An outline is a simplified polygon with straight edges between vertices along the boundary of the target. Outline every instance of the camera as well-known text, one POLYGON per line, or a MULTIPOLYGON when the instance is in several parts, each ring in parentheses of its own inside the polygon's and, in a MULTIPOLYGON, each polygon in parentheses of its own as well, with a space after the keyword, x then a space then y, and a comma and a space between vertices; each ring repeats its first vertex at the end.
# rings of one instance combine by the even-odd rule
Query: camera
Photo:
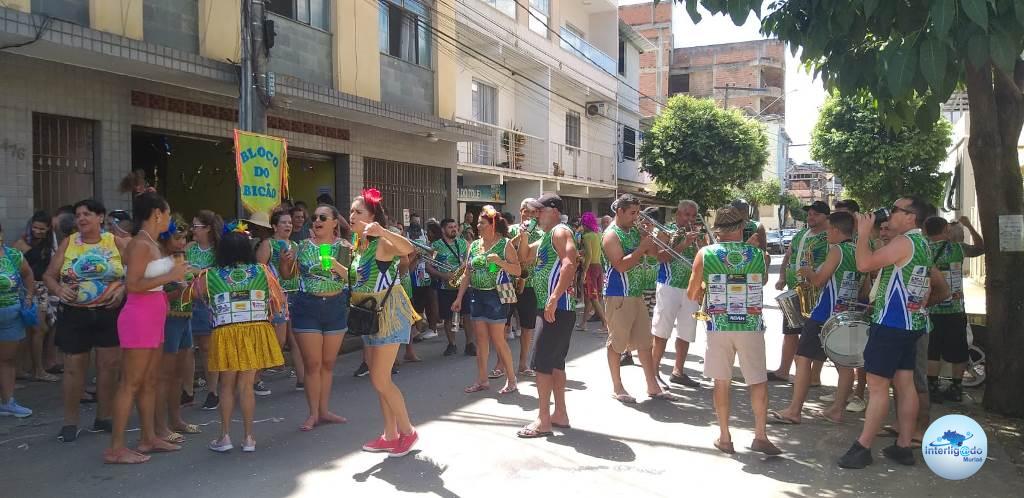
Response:
POLYGON ((874 224, 879 225, 885 222, 890 218, 891 214, 890 209, 885 207, 872 211, 875 217, 874 224))

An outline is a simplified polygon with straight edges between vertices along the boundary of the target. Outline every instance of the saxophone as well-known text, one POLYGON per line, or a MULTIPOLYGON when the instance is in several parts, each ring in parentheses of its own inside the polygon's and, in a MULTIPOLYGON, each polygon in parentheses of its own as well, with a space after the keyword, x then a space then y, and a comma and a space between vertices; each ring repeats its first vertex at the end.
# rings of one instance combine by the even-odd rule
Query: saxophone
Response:
MULTIPOLYGON (((796 289, 800 304, 800 309, 801 315, 805 318, 809 317, 821 294, 821 290, 798 274, 798 284, 796 289)), ((802 268, 805 266, 814 270, 813 251, 809 249, 804 253, 802 268)))
POLYGON ((465 265, 463 264, 458 267, 451 275, 448 281, 448 285, 453 288, 459 288, 465 272, 465 265))

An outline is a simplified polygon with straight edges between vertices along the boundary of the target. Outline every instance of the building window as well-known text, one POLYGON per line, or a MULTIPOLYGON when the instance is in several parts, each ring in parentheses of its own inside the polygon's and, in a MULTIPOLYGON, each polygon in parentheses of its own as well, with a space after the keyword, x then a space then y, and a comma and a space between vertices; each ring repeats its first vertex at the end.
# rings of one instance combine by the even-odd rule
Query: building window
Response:
POLYGON ((380 40, 381 52, 412 63, 427 67, 431 67, 431 36, 429 14, 426 8, 416 0, 389 0, 386 5, 381 6, 379 21, 380 40))
POLYGON ((681 93, 690 93, 689 74, 679 74, 677 75, 670 75, 669 80, 669 96, 681 93))
POLYGON ((94 197, 95 134, 95 122, 88 120, 44 114, 33 114, 33 137, 32 164, 34 209, 54 212, 58 207, 94 197))
POLYGON ((618 48, 618 73, 622 76, 626 76, 626 63, 625 40, 620 37, 618 48))
POLYGON ((550 0, 530 0, 529 13, 529 21, 528 25, 530 30, 547 38, 549 30, 548 25, 549 20, 548 16, 550 7, 550 0))
POLYGON ((566 145, 579 148, 581 145, 581 128, 580 115, 577 111, 566 111, 565 137, 566 145))
POLYGON ((491 6, 510 18, 515 19, 516 15, 517 0, 481 0, 482 2, 491 6))
POLYGON ((636 160, 636 153, 637 131, 634 129, 624 125, 622 136, 622 156, 624 160, 636 160))
POLYGON ((329 0, 274 0, 266 2, 266 7, 269 11, 296 21, 305 24, 315 27, 319 29, 328 30, 329 26, 329 0))
POLYGON ((449 183, 452 170, 443 168, 365 157, 363 161, 364 187, 376 187, 383 195, 383 203, 387 212, 401 219, 403 208, 420 215, 425 219, 432 218, 442 219, 450 215, 450 205, 451 193, 449 183))
POLYGON ((471 85, 472 91, 472 115, 474 120, 494 125, 497 124, 498 113, 497 110, 497 88, 474 80, 471 85))

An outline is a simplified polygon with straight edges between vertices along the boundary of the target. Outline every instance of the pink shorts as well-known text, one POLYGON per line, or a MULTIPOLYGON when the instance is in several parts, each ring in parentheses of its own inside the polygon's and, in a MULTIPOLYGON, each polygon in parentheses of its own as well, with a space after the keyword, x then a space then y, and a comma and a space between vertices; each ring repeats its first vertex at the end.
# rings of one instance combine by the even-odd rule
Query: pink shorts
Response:
POLYGON ((126 303, 120 312, 117 322, 118 335, 121 349, 151 349, 160 347, 164 339, 164 327, 168 309, 168 301, 164 291, 157 292, 128 293, 126 303))

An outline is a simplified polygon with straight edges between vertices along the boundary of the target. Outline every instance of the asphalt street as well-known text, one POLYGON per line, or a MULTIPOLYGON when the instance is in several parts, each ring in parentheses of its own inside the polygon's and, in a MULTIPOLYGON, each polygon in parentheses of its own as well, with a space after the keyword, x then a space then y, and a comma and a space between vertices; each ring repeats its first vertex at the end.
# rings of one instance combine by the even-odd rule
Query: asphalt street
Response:
MULTIPOLYGON (((491 390, 467 396, 462 389, 474 381, 475 359, 466 356, 442 357, 443 339, 419 344, 422 363, 404 364, 395 379, 404 393, 421 438, 417 451, 401 459, 360 452, 360 445, 380 433, 379 407, 368 378, 351 377, 360 360, 359 352, 343 356, 336 369, 332 409, 350 419, 348 424, 319 427, 308 433, 298 431, 306 410, 303 393, 293 390, 294 381, 281 374, 267 378, 274 394, 257 399, 257 453, 216 454, 205 448, 219 426, 217 413, 186 408, 186 420, 202 424, 206 434, 190 437, 179 453, 155 455, 151 462, 136 466, 105 466, 100 457, 109 435, 84 433, 76 443, 64 444, 55 440, 61 424, 58 385, 32 384, 16 393, 20 402, 37 410, 34 416, 25 420, 0 419, 0 495, 6 498, 76 496, 182 497, 391 496, 418 494, 444 496, 673 496, 714 493, 718 496, 852 496, 868 494, 911 496, 1019 496, 1024 482, 1002 447, 990 436, 989 460, 975 477, 954 483, 935 476, 919 458, 917 466, 905 467, 885 459, 880 450, 892 440, 875 441, 875 464, 862 471, 840 470, 834 463, 859 433, 860 417, 851 415, 844 424, 834 425, 807 419, 799 426, 769 426, 769 435, 786 454, 769 458, 745 449, 753 436, 747 390, 734 381, 732 433, 739 454, 728 457, 710 445, 717 434, 708 381, 701 390, 672 388, 683 399, 674 403, 646 399, 631 407, 612 400, 602 335, 591 331, 575 333, 567 369, 570 391, 567 396, 572 427, 547 439, 519 440, 514 432, 536 416, 536 390, 531 380, 520 381, 520 393, 498 397, 499 380, 491 390)), ((781 343, 779 311, 774 306, 774 276, 766 290, 768 369, 777 366, 781 343)), ((685 364, 691 376, 700 377, 705 335, 701 331, 685 364)), ((645 387, 639 367, 622 368, 627 390, 642 399, 645 387)), ((823 387, 812 389, 808 411, 823 405, 816 398, 835 386, 835 372, 826 368, 823 387)), ((772 383, 770 407, 778 410, 788 402, 791 386, 772 383)), ((91 425, 94 405, 83 406, 82 425, 91 425)), ((674 353, 670 350, 659 369, 667 379, 674 353)), ((933 409, 933 417, 951 409, 948 404, 933 409)), ((240 422, 233 427, 235 441, 242 439, 240 422)), ((965 403, 973 403, 971 390, 965 403)))

